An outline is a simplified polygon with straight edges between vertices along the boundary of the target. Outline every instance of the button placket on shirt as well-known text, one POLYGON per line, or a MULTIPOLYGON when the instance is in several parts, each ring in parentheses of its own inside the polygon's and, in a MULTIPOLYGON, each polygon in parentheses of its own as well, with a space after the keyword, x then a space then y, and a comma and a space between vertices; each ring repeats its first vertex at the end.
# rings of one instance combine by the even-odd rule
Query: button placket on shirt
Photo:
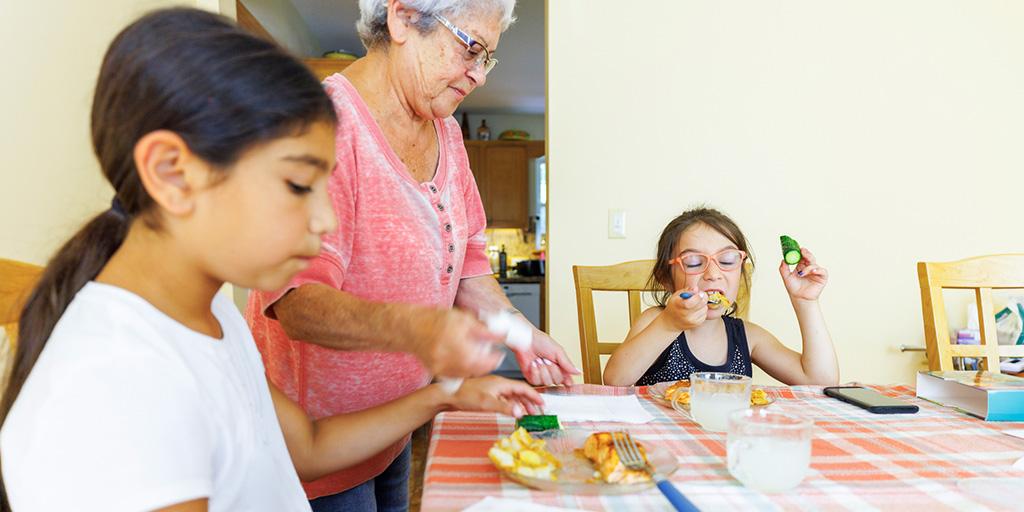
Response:
POLYGON ((439 194, 436 185, 430 183, 425 186, 430 191, 429 198, 430 202, 434 204, 437 209, 439 221, 442 223, 444 232, 442 235, 442 242, 447 245, 447 254, 443 263, 444 271, 442 275, 442 281, 447 281, 454 271, 453 258, 455 247, 452 237, 452 226, 449 220, 449 213, 439 194))

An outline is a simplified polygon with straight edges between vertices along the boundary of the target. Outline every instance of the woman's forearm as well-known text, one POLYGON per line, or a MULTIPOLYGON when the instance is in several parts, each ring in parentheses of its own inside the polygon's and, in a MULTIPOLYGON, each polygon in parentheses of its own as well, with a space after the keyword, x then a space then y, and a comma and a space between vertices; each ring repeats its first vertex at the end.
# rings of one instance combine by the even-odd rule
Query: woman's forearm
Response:
POLYGON ((505 294, 497 280, 490 275, 461 279, 455 299, 455 306, 476 313, 481 311, 490 312, 514 309, 512 304, 505 294))
POLYGON ((335 349, 347 350, 400 351, 408 350, 407 342, 415 339, 412 333, 412 324, 425 307, 416 305, 393 303, 381 303, 364 300, 349 293, 319 284, 307 284, 290 291, 272 306, 274 313, 288 336, 293 339, 300 340, 335 349))

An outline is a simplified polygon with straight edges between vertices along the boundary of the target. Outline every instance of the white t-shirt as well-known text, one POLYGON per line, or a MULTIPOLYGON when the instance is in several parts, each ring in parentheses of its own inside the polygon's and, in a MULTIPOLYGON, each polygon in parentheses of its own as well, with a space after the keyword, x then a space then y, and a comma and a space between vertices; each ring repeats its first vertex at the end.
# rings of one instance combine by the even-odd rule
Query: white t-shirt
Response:
POLYGON ((228 299, 218 294, 211 306, 224 334, 220 340, 195 332, 169 317, 138 296, 120 288, 93 282, 82 288, 59 321, 0 432, 0 458, 5 485, 13 510, 21 512, 66 510, 127 511, 149 510, 208 496, 210 511, 306 511, 311 510, 286 448, 265 377, 262 361, 242 316, 228 299))

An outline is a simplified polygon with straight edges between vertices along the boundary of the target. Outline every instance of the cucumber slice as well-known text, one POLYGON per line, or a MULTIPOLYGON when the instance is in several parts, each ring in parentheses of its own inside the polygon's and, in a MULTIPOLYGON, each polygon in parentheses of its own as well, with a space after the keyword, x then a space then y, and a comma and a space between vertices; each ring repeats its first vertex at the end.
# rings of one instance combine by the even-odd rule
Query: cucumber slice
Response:
POLYGON ((792 265, 799 263, 802 258, 799 244, 792 238, 786 235, 781 235, 780 238, 781 246, 784 259, 787 264, 792 265))
POLYGON ((516 423, 516 428, 521 427, 530 432, 561 429, 560 423, 556 415, 525 415, 518 419, 516 423))

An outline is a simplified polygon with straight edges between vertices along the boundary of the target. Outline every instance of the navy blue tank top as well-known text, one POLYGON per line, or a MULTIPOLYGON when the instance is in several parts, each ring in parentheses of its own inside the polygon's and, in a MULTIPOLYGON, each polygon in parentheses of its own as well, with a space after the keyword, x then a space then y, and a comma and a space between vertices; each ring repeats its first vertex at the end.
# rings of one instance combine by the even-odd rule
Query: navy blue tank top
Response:
POLYGON ((636 385, 651 385, 660 382, 688 379, 691 373, 700 372, 721 372, 752 376, 752 366, 743 321, 729 316, 723 316, 727 335, 728 350, 725 363, 717 366, 709 365, 699 360, 690 350, 686 341, 685 332, 681 333, 665 350, 637 382, 636 385))

